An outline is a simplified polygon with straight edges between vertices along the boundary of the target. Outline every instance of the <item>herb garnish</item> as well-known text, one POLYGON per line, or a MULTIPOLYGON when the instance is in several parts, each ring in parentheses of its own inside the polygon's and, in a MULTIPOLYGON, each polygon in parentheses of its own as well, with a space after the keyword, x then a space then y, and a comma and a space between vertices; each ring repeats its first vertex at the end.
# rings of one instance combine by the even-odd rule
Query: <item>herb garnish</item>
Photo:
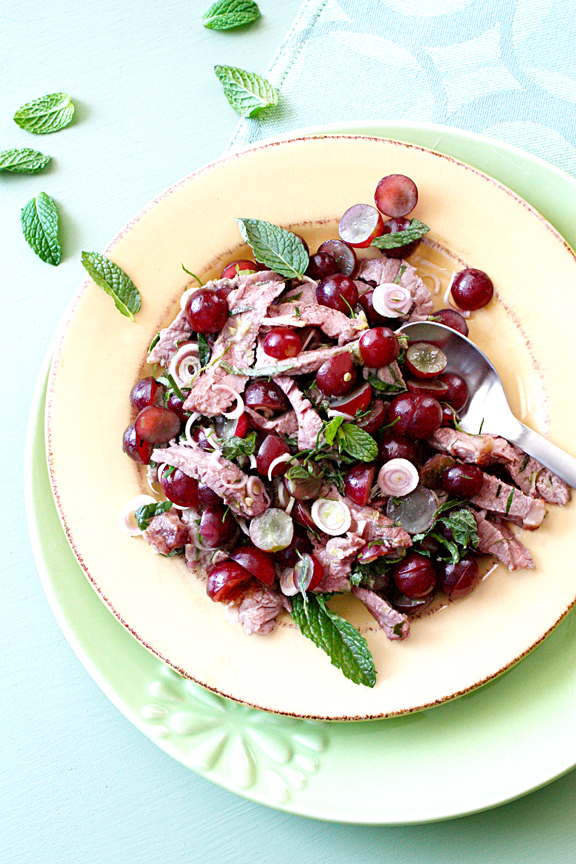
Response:
POLYGON ((382 235, 373 239, 371 245, 383 250, 398 248, 421 239, 431 229, 417 219, 412 219, 410 227, 402 231, 382 235))
POLYGON ((309 256, 300 238, 292 232, 264 220, 241 218, 236 218, 242 237, 251 247, 258 262, 265 265, 277 273, 287 278, 302 278, 309 264, 309 256))
POLYGON ((198 354, 201 368, 206 367, 210 361, 211 351, 207 336, 201 333, 197 333, 198 354))
POLYGON ((278 102, 279 92, 264 77, 232 66, 216 65, 214 69, 216 75, 222 84, 226 98, 237 113, 244 117, 251 117, 264 109, 275 106, 278 102))
POLYGON ((208 10, 203 16, 203 23, 206 28, 217 30, 226 30, 231 29, 251 23, 260 18, 260 11, 254 0, 217 0, 208 10))
POLYGON ((95 283, 113 298, 116 308, 124 315, 134 322, 134 315, 141 309, 141 298, 138 290, 128 275, 116 264, 100 253, 94 252, 82 252, 82 262, 85 268, 95 283))
MULTIPOLYGON (((457 501, 449 501, 438 508, 434 522, 429 530, 421 534, 413 535, 414 544, 429 536, 433 538, 438 542, 440 547, 437 555, 441 558, 446 558, 455 564, 464 556, 469 547, 477 548, 479 539, 476 521, 472 512, 468 507, 463 506, 457 501), (439 522, 443 524, 451 532, 452 540, 446 537, 436 529, 439 522)), ((422 547, 418 552, 429 557, 430 553, 422 547)))
POLYGON ((0 151, 0 171, 8 171, 14 173, 34 174, 45 168, 50 161, 51 157, 29 148, 24 148, 18 149, 17 148, 0 151))
POLYGON ((56 266, 60 263, 62 251, 58 238, 58 213, 55 203, 52 198, 45 193, 40 192, 37 197, 30 200, 21 211, 21 223, 25 239, 36 254, 45 262, 56 266))
POLYGON ((253 454, 256 446, 256 432, 253 431, 244 438, 233 436, 223 442, 221 448, 223 457, 230 461, 240 456, 249 456, 253 454))
POLYGON ((136 510, 134 514, 136 522, 140 530, 144 531, 148 528, 151 521, 155 516, 160 515, 168 511, 172 506, 172 501, 165 501, 163 502, 153 502, 148 504, 142 505, 136 510))
POLYGON ((71 122, 74 112, 74 105, 70 96, 64 93, 54 93, 39 98, 27 103, 16 111, 14 118, 15 123, 26 131, 38 134, 44 134, 58 131, 66 126, 71 122))

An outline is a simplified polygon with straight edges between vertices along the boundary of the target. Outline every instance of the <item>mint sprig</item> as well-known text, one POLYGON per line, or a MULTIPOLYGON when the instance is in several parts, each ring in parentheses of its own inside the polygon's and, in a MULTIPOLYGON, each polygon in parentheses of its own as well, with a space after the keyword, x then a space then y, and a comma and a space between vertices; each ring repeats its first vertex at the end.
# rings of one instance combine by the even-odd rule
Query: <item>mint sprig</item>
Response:
POLYGON ((410 227, 402 231, 382 235, 375 238, 370 245, 384 250, 398 248, 421 239, 430 229, 428 226, 416 219, 412 219, 410 227))
POLYGON ((287 278, 301 278, 308 267, 309 261, 309 256, 300 238, 292 232, 264 220, 241 218, 236 218, 242 237, 251 247, 258 262, 263 264, 275 272, 287 278))
POLYGON ((261 14, 257 4, 252 0, 217 0, 208 10, 203 16, 203 23, 206 28, 217 30, 226 30, 231 29, 251 23, 258 19, 261 14))
POLYGON ((52 198, 45 193, 41 192, 27 203, 21 211, 21 221, 23 233, 26 240, 35 253, 45 262, 55 266, 60 263, 62 251, 58 238, 58 214, 56 205, 52 198))
POLYGON ((74 105, 71 97, 64 93, 52 93, 27 103, 17 110, 14 116, 14 120, 18 126, 27 131, 36 134, 45 134, 59 131, 70 123, 74 114, 74 105))
POLYGON ((139 506, 134 514, 135 520, 140 530, 144 531, 148 528, 151 521, 155 516, 160 515, 168 511, 172 506, 172 501, 167 501, 163 502, 155 502, 139 506))
POLYGON ((222 84, 226 98, 237 113, 244 117, 251 117, 264 109, 275 106, 278 102, 279 92, 266 79, 256 74, 231 66, 218 65, 213 68, 216 75, 222 84))
POLYGON ((348 622, 326 606, 326 595, 317 595, 310 593, 304 596, 298 594, 292 597, 292 617, 302 633, 327 654, 332 664, 343 672, 344 676, 357 684, 374 687, 376 682, 376 669, 365 638, 348 622))
POLYGON ((0 170, 16 173, 34 174, 46 167, 49 162, 51 157, 29 148, 14 148, 0 151, 0 170))
POLYGON ((138 290, 128 275, 116 264, 98 252, 82 252, 82 263, 92 279, 99 287, 112 297, 117 309, 124 315, 134 322, 134 315, 141 309, 141 298, 138 290))
POLYGON ((336 438, 339 448, 343 450, 354 458, 361 461, 370 462, 376 459, 378 455, 378 444, 372 436, 360 428, 351 423, 342 423, 336 433, 336 438))

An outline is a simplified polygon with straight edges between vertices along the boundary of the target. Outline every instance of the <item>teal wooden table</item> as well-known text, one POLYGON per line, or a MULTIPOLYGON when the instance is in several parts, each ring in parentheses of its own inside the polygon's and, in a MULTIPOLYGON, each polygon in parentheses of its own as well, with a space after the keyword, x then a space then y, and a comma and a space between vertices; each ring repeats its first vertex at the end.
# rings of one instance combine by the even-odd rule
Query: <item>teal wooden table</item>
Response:
POLYGON ((60 630, 42 588, 31 549, 24 509, 22 469, 27 421, 34 387, 53 333, 73 293, 84 277, 79 255, 82 249, 101 250, 131 217, 170 184, 223 153, 239 119, 225 100, 213 70, 214 63, 234 65, 264 74, 298 11, 299 0, 261 0, 262 19, 250 29, 219 34, 202 28, 201 17, 208 3, 96 0, 88 5, 59 0, 49 6, 36 0, 17 4, 0 2, 2 81, 0 100, 0 148, 34 147, 52 155, 52 165, 42 174, 31 176, 0 174, 2 331, 4 350, 2 398, 5 449, 2 500, 5 528, 1 552, 2 706, 0 713, 0 859, 4 864, 42 862, 46 864, 118 862, 145 864, 173 861, 233 864, 300 861, 304 864, 379 861, 418 864, 502 864, 507 862, 573 864, 575 841, 576 774, 572 772, 524 798, 489 811, 451 821, 404 827, 366 827, 318 822, 266 808, 219 788, 169 757, 123 717, 82 666, 60 630), (20 208, 41 190, 55 198, 61 215, 62 263, 55 268, 41 262, 26 245, 20 230, 20 208), (73 124, 56 134, 34 138, 13 124, 13 111, 32 98, 56 91, 71 92, 77 108, 73 124))

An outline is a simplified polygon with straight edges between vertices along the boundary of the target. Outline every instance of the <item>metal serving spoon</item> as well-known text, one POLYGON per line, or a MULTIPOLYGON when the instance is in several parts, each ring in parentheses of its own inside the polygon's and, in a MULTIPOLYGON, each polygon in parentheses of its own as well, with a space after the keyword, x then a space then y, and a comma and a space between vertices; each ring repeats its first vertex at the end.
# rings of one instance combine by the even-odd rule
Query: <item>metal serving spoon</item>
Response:
POLYGON ((444 352, 448 359, 446 370, 456 372, 465 379, 471 395, 469 401, 459 415, 458 424, 461 429, 472 434, 485 433, 498 434, 519 447, 565 481, 572 487, 576 488, 576 459, 519 421, 510 410, 501 380, 495 368, 483 352, 470 340, 458 332, 441 324, 432 322, 414 322, 403 325, 400 330, 411 342, 428 341, 438 345, 444 352))

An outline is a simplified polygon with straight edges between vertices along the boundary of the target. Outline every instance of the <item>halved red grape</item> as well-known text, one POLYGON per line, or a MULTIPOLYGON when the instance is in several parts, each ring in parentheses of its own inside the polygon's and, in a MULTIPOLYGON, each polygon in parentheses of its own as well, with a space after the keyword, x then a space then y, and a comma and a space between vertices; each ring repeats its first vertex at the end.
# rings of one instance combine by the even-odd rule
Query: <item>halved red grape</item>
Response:
POLYGON ((221 278, 233 279, 240 272, 248 272, 252 273, 257 272, 257 266, 254 261, 246 259, 241 259, 232 262, 225 266, 221 274, 221 278))
POLYGON ((165 386, 157 381, 154 377, 150 376, 138 380, 133 387, 130 394, 130 403, 139 411, 150 405, 161 405, 163 395, 166 391, 165 386))
POLYGON ((246 436, 249 426, 249 417, 245 411, 237 418, 226 418, 222 416, 216 418, 215 423, 217 436, 224 441, 232 437, 238 437, 242 438, 246 436))
MULTIPOLYGON (((190 415, 190 413, 184 406, 184 402, 172 391, 165 406, 179 417, 182 423, 186 422, 190 415)), ((187 396, 190 391, 184 391, 183 395, 187 396)))
POLYGON ((302 577, 304 568, 312 565, 312 574, 308 573, 309 579, 308 584, 305 590, 312 591, 316 589, 322 581, 323 575, 323 567, 317 558, 308 554, 306 559, 306 555, 299 558, 294 567, 294 584, 297 586, 302 577))
POLYGON ((345 477, 345 491, 348 498, 360 506, 365 506, 369 500, 374 481, 376 470, 374 465, 359 464, 348 471, 345 477))
POLYGON ((358 304, 358 290, 354 281, 349 277, 339 274, 335 274, 322 279, 318 284, 316 290, 316 295, 318 303, 338 311, 349 316, 351 311, 358 304))
POLYGON ((423 379, 433 378, 444 370, 447 364, 447 356, 436 344, 422 341, 410 344, 406 350, 405 362, 407 367, 411 374, 423 379))
POLYGON ((232 560, 226 560, 209 568, 206 589, 208 595, 214 602, 226 602, 231 600, 238 594, 238 590, 246 586, 255 578, 246 569, 236 562, 232 560))
MULTIPOLYGON (((268 434, 264 439, 258 450, 256 458, 258 473, 262 476, 267 477, 271 465, 278 457, 286 455, 290 455, 290 449, 287 443, 277 435, 273 434, 268 434)), ((272 477, 280 476, 288 471, 289 463, 287 460, 273 466, 271 474, 272 477)))
POLYGON ((370 383, 366 382, 352 392, 342 397, 332 400, 330 404, 330 408, 353 416, 358 412, 365 412, 371 402, 372 394, 372 389, 370 383))
POLYGON ((356 274, 358 267, 358 260, 353 248, 341 240, 333 239, 324 242, 319 248, 317 252, 325 252, 332 256, 336 262, 338 270, 342 274, 353 278, 356 274))
POLYGON ((197 480, 189 476, 179 469, 172 466, 166 466, 159 477, 160 484, 165 495, 169 500, 178 505, 184 507, 195 507, 199 504, 198 491, 198 484, 197 480))
POLYGON ((488 304, 492 298, 494 291, 493 283, 485 272, 474 268, 467 268, 456 275, 452 284, 451 293, 455 303, 461 310, 472 311, 482 308, 488 304))
POLYGON ((263 379, 252 382, 246 389, 244 396, 244 400, 246 405, 256 410, 279 411, 288 411, 289 405, 285 395, 279 387, 272 381, 267 381, 263 379))
POLYGON ((443 372, 436 381, 447 386, 447 394, 442 398, 447 402, 458 412, 462 409, 468 400, 469 394, 469 390, 466 382, 463 377, 454 372, 443 372))
POLYGON ((395 609, 404 614, 411 616, 426 610, 430 605, 434 597, 434 591, 421 598, 410 598, 398 591, 393 583, 386 592, 388 601, 395 609))
POLYGON ((294 521, 308 529, 317 532, 317 526, 312 518, 308 508, 301 500, 296 500, 291 514, 294 520, 294 521))
POLYGON ((199 482, 198 485, 198 498, 200 503, 211 506, 222 506, 223 502, 222 498, 210 487, 203 483, 199 482))
POLYGON ((297 562, 301 554, 310 554, 312 551, 312 545, 308 536, 304 530, 300 525, 295 525, 292 542, 285 548, 276 552, 274 558, 277 564, 283 567, 293 567, 297 562))
POLYGON ((262 347, 266 354, 280 360, 296 356, 302 351, 302 340, 299 334, 294 330, 287 327, 276 327, 269 331, 263 340, 262 347))
POLYGON ((388 408, 387 403, 380 399, 374 399, 369 408, 369 412, 363 417, 356 421, 356 425, 370 435, 379 429, 387 422, 388 416, 388 408))
POLYGON ((306 271, 306 275, 315 280, 320 280, 332 275, 340 272, 336 260, 327 252, 323 251, 319 251, 310 257, 308 267, 306 271))
POLYGON ((130 424, 126 429, 123 435, 123 450, 131 459, 140 464, 149 464, 152 452, 154 448, 151 444, 137 435, 134 425, 130 424))
POLYGON ((341 396, 351 391, 355 385, 357 374, 350 352, 346 351, 329 359, 321 365, 316 374, 316 382, 319 388, 328 396, 341 396))
POLYGON ((206 507, 201 513, 199 529, 200 538, 204 542, 206 546, 212 549, 217 549, 234 538, 237 531, 237 524, 229 509, 221 505, 211 505, 206 507))
POLYGON ((441 569, 439 575, 439 586, 445 595, 451 598, 455 599, 463 597, 471 593, 478 584, 480 580, 480 574, 478 565, 476 559, 469 555, 465 556, 456 564, 448 563, 441 565, 441 569))
POLYGON ((442 485, 442 479, 444 472, 455 464, 455 460, 447 454, 438 453, 428 459, 420 469, 420 484, 430 489, 439 489, 442 485))
POLYGON ((382 234, 383 219, 378 210, 370 205, 360 203, 352 206, 342 216, 339 223, 339 233, 341 240, 355 247, 368 247, 374 238, 382 234))
POLYGON ((400 348, 397 335, 389 327, 376 327, 362 332, 359 342, 359 352, 366 366, 373 368, 380 368, 390 364, 397 358, 400 348))
POLYGON ((274 557, 269 553, 259 549, 251 544, 246 544, 235 549, 231 554, 231 559, 239 564, 250 573, 265 584, 270 586, 274 583, 276 575, 274 561, 274 557))
MULTIPOLYGON (((389 258, 400 259, 408 258, 415 251, 421 240, 413 240, 401 246, 389 249, 382 250, 383 255, 389 258)), ((396 217, 384 222, 382 231, 382 235, 390 234, 394 234, 405 231, 411 226, 411 220, 401 217, 396 217)))
POLYGON ((220 331, 227 321, 229 312, 228 304, 224 298, 218 295, 215 290, 208 288, 202 288, 190 295, 184 307, 184 315, 190 327, 194 332, 204 334, 212 334, 220 331))
POLYGON ((391 217, 403 217, 407 215, 415 208, 418 201, 418 192, 416 184, 407 176, 400 174, 391 174, 381 179, 377 185, 374 197, 376 206, 380 212, 391 217))
POLYGON ((393 572, 394 582, 399 592, 412 599, 419 599, 432 593, 436 587, 437 573, 431 559, 416 552, 409 552, 402 561, 395 565, 393 572))
POLYGON ((418 378, 416 379, 407 379, 405 382, 409 392, 413 393, 430 395, 440 401, 444 400, 447 396, 448 390, 447 384, 443 383, 440 378, 434 378, 428 379, 418 378))
POLYGON ((299 501, 303 501, 318 498, 325 487, 324 481, 312 471, 308 473, 306 477, 284 478, 284 485, 289 495, 299 501))
POLYGON ((175 437, 179 433, 181 424, 180 418, 173 412, 168 409, 155 405, 150 405, 141 410, 134 423, 137 435, 144 440, 154 444, 164 443, 175 437))
POLYGON ((467 500, 479 493, 484 481, 483 473, 480 467, 474 464, 456 464, 446 470, 442 476, 442 488, 450 494, 458 498, 467 500))
POLYGON ((389 418, 391 422, 395 421, 394 431, 395 435, 404 435, 409 438, 422 439, 429 438, 440 427, 442 419, 442 410, 440 404, 435 398, 430 396, 410 393, 404 393, 397 396, 392 400, 389 410, 389 418))
POLYGON ((468 336, 469 330, 466 320, 460 313, 453 309, 447 308, 436 311, 431 315, 430 315, 428 320, 442 324, 460 333, 465 336, 468 336))
POLYGON ((215 449, 215 444, 208 440, 206 429, 197 425, 192 431, 191 437, 195 444, 197 444, 203 451, 210 452, 215 449))

